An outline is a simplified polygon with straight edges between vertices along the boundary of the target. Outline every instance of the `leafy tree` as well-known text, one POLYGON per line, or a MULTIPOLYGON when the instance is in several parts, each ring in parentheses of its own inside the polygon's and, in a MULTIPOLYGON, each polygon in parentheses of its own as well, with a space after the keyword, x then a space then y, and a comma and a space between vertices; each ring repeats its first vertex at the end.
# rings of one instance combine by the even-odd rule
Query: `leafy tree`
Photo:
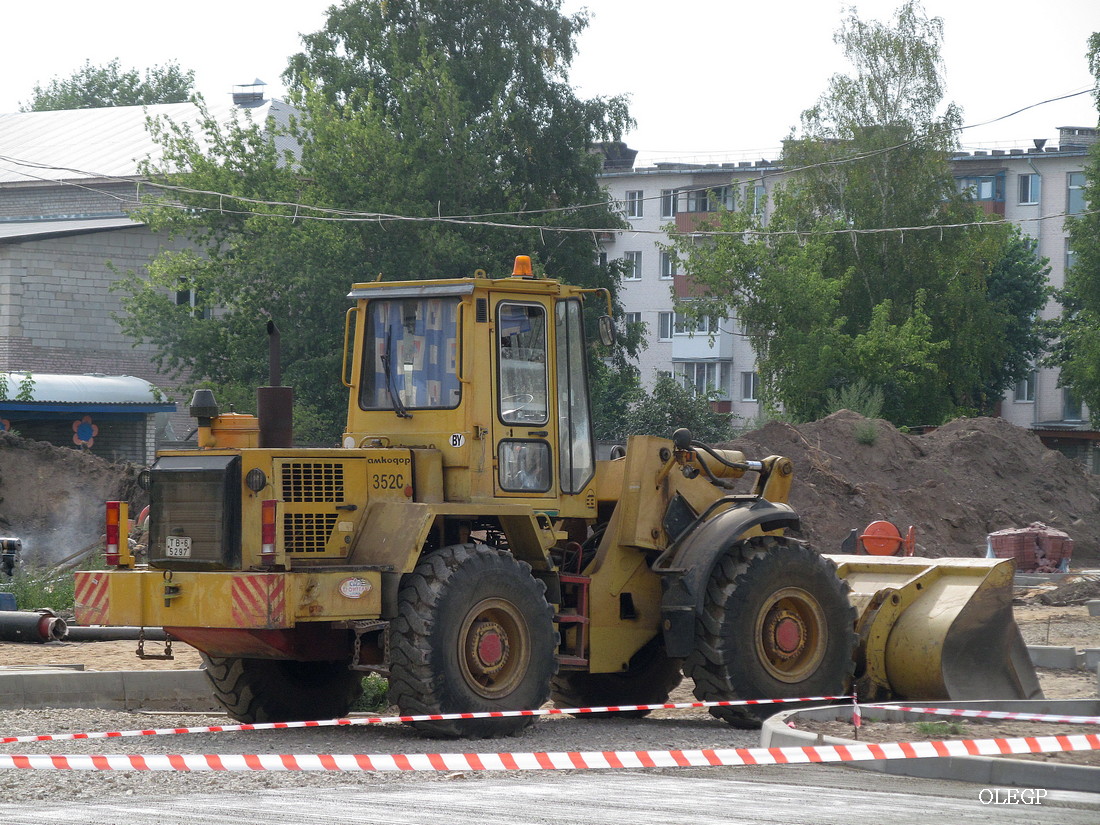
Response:
POLYGON ((137 69, 122 70, 117 57, 104 66, 93 66, 89 60, 69 78, 55 77, 44 87, 36 82, 30 101, 22 105, 21 110, 26 112, 174 103, 187 101, 194 90, 194 70, 183 71, 174 61, 147 69, 142 77, 137 69))
POLYGON ((330 440, 340 433, 347 399, 338 379, 347 288, 353 281, 472 275, 479 267, 497 276, 509 274, 515 254, 533 254, 537 269, 573 283, 615 289, 618 273, 613 265, 597 265, 591 233, 553 232, 553 228, 622 226, 597 182, 599 141, 617 137, 628 119, 622 101, 578 101, 564 80, 581 17, 561 18, 554 0, 501 4, 485 0, 456 7, 444 2, 393 2, 349 2, 330 8, 327 28, 306 38, 309 49, 291 61, 292 101, 301 113, 290 129, 301 147, 298 156, 280 155, 271 139, 275 126, 243 119, 220 125, 204 109, 200 129, 165 122, 153 125, 164 159, 142 170, 152 179, 169 187, 166 198, 139 213, 154 229, 192 240, 194 250, 161 253, 146 278, 125 279, 123 330, 136 339, 156 344, 161 364, 237 393, 265 380, 264 322, 271 318, 282 330, 284 381, 295 386, 307 432, 295 432, 303 440, 330 440), (444 44, 495 39, 525 58, 518 64, 500 65, 501 52, 489 47, 456 52, 444 44), (191 290, 196 304, 177 306, 172 296, 179 289, 191 290), (539 41, 539 31, 557 20, 557 35, 539 41), (408 20, 425 31, 409 41, 408 20), (500 228, 499 223, 527 225, 532 229, 500 228))
MULTIPOLYGON (((1051 365, 1061 366, 1060 381, 1088 406, 1093 426, 1100 426, 1100 212, 1096 209, 1100 201, 1100 143, 1090 147, 1085 167, 1084 212, 1067 218, 1066 223, 1075 260, 1067 272, 1065 287, 1058 295, 1063 307, 1058 326, 1058 340, 1051 357, 1051 365)), ((1096 101, 1100 110, 1100 32, 1089 36, 1087 56, 1090 70, 1097 80, 1096 101)))
POLYGON ((1043 303, 1042 265, 1008 226, 979 226, 923 230, 919 227, 981 223, 986 216, 957 189, 947 160, 961 116, 954 105, 942 106, 941 54, 942 20, 928 19, 915 1, 903 3, 892 25, 861 21, 852 9, 835 36, 853 66, 853 75, 835 75, 817 104, 802 114, 802 133, 786 140, 781 164, 790 172, 774 195, 774 208, 765 227, 761 215, 743 209, 718 214, 717 227, 728 232, 706 245, 684 237, 673 240, 701 297, 685 308, 697 314, 735 314, 755 347, 765 403, 804 421, 827 411, 827 392, 859 380, 884 392, 884 416, 898 424, 936 423, 959 412, 990 412, 1004 389, 1025 374, 1040 342, 1033 318, 1043 303))
MULTIPOLYGON (((592 150, 605 140, 617 140, 631 123, 624 98, 579 99, 568 83, 568 70, 575 53, 575 38, 587 27, 587 13, 561 14, 561 0, 482 0, 461 4, 442 0, 348 0, 331 8, 323 30, 303 37, 306 50, 292 57, 285 77, 295 89, 314 87, 338 111, 373 109, 399 124, 412 124, 421 116, 417 109, 437 103, 429 85, 422 96, 409 96, 407 86, 426 74, 446 77, 451 98, 448 120, 451 131, 443 152, 397 150, 410 158, 425 179, 411 183, 431 215, 479 214, 505 222, 568 227, 609 227, 621 225, 609 213, 607 199, 596 180, 602 158, 592 150)), ((487 227, 465 227, 461 244, 449 251, 445 274, 468 273, 479 267, 502 272, 518 252, 533 252, 548 273, 585 286, 613 286, 615 272, 597 264, 593 239, 586 233, 526 233, 487 227)), ((400 139, 418 141, 417 132, 396 134, 400 139)))
POLYGON ((717 399, 706 396, 697 396, 670 375, 661 375, 656 381, 650 393, 636 398, 626 413, 619 438, 637 434, 670 437, 675 430, 682 427, 690 429, 696 439, 707 442, 722 442, 732 437, 731 415, 714 411, 710 402, 717 399))

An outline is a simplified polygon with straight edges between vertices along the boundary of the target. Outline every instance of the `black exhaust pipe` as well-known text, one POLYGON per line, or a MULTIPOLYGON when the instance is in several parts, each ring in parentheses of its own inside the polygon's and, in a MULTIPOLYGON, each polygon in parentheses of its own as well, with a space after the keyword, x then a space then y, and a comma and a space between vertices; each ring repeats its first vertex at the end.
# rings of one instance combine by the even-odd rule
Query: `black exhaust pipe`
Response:
POLYGON ((281 386, 281 369, 280 334, 275 322, 268 320, 267 331, 269 338, 269 380, 270 386, 257 388, 257 416, 259 420, 259 447, 264 448, 289 448, 293 446, 293 388, 281 386))

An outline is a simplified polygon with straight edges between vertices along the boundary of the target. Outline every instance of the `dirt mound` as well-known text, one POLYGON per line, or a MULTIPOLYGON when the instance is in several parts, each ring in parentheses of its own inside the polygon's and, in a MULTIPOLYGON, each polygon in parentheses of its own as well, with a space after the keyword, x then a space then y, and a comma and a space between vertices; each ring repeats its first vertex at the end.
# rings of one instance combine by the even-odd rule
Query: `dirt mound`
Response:
POLYGON ((824 552, 836 552, 852 529, 862 530, 873 519, 892 521, 904 532, 909 525, 915 526, 919 554, 935 557, 985 555, 987 533, 1039 522, 1066 532, 1074 541, 1073 567, 1095 564, 1100 558, 1100 480, 1057 452, 1044 446, 1035 434, 997 418, 959 419, 923 435, 903 433, 884 420, 870 421, 851 411, 841 411, 821 420, 796 427, 774 421, 723 446, 741 450, 752 459, 774 454, 790 457, 796 466, 791 502, 802 516, 803 535, 824 552), (865 432, 874 425, 873 440, 865 432))
POLYGON ((0 433, 0 533, 22 539, 21 559, 29 566, 51 566, 95 543, 103 532, 104 502, 111 499, 130 500, 135 490, 136 468, 128 464, 113 464, 88 453, 0 433))
POLYGON ((1088 579, 1079 579, 1066 582, 1051 590, 1040 593, 1035 597, 1035 601, 1041 604, 1053 606, 1065 606, 1083 604, 1090 600, 1100 598, 1100 580, 1088 579))

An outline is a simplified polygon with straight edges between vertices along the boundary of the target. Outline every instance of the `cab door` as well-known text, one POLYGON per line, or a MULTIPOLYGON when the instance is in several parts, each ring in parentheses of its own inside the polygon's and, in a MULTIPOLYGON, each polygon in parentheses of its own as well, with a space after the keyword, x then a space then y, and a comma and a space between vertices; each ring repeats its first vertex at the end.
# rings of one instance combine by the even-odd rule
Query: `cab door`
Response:
POLYGON ((495 378, 494 441, 496 460, 495 495, 547 497, 553 495, 555 477, 551 444, 556 425, 556 411, 551 389, 551 319, 549 309, 542 303, 505 299, 495 305, 495 378))

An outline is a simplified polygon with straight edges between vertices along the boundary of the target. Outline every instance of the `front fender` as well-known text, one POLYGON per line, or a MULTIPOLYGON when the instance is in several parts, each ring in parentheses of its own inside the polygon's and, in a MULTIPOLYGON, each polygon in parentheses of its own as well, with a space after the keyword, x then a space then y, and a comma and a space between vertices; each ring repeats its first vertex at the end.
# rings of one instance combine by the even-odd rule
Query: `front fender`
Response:
POLYGON ((733 545, 750 535, 780 534, 782 530, 799 527, 800 520, 793 508, 786 504, 757 499, 749 504, 732 507, 688 528, 686 536, 679 540, 674 552, 661 558, 653 569, 662 577, 663 591, 661 612, 665 647, 669 657, 686 657, 694 648, 696 618, 702 615, 707 584, 718 561, 733 545))

